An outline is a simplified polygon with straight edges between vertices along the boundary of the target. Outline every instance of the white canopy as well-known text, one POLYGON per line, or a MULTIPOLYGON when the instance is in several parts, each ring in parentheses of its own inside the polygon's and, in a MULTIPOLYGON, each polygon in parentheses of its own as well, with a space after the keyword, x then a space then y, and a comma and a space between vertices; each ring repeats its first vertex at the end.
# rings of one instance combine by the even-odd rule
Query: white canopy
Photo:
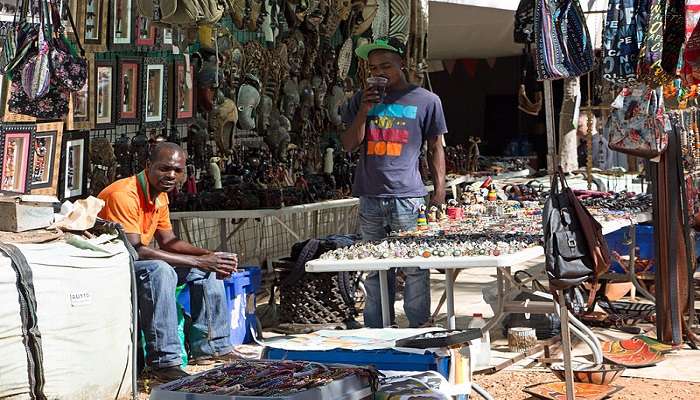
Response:
MULTIPOLYGON (((433 60, 471 58, 493 58, 519 55, 522 51, 522 45, 513 42, 514 14, 520 0, 429 0, 429 27, 428 40, 429 58, 433 60)), ((600 37, 604 12, 607 8, 608 0, 580 0, 581 6, 587 14, 589 30, 594 38, 594 44, 600 45, 600 37)))

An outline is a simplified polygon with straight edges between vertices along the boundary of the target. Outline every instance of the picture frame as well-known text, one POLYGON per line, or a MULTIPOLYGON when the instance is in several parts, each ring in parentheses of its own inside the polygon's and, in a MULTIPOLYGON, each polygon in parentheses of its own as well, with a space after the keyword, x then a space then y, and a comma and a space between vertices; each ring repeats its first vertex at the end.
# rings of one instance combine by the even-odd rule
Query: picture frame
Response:
MULTIPOLYGON (((78 8, 78 0, 59 0, 58 3, 60 19, 63 27, 65 28, 65 32, 70 34, 75 35, 75 33, 69 19, 68 12, 70 12, 74 23, 78 24, 77 14, 78 8)), ((75 29, 79 29, 77 25, 75 29)))
POLYGON ((31 194, 57 196, 58 194, 58 182, 61 156, 63 133, 63 124, 59 122, 53 122, 51 123, 41 123, 36 125, 36 131, 33 142, 33 152, 31 174, 31 194))
POLYGON ((63 141, 60 171, 59 200, 74 200, 83 197, 88 193, 87 186, 88 182, 89 154, 89 131, 67 131, 63 141))
POLYGON ((116 76, 116 62, 113 60, 97 60, 95 63, 95 94, 94 99, 95 129, 108 129, 115 126, 116 119, 115 104, 116 76))
POLYGON ((36 129, 36 125, 31 124, 0 125, 0 193, 19 194, 24 194, 30 191, 31 177, 30 169, 32 165, 32 157, 33 153, 31 150, 36 129))
POLYGON ((84 48, 89 51, 98 52, 103 52, 107 50, 107 35, 108 15, 107 11, 110 0, 78 0, 78 24, 79 36, 84 48))
POLYGON ((186 72, 187 64, 185 59, 178 59, 173 64, 172 96, 168 97, 172 99, 172 124, 188 124, 194 120, 196 109, 196 97, 195 92, 196 82, 195 69, 192 63, 189 64, 190 74, 189 81, 189 87, 186 86, 187 80, 186 72))
POLYGON ((140 101, 139 97, 141 93, 141 79, 142 59, 137 57, 120 57, 118 61, 117 90, 116 102, 117 120, 118 123, 137 123, 141 120, 140 109, 140 101))
POLYGON ((155 47, 156 38, 157 26, 150 21, 147 17, 140 15, 136 15, 134 23, 134 31, 133 35, 135 39, 135 45, 139 47, 151 48, 155 47))
POLYGON ((165 59, 159 58, 146 58, 143 63, 142 84, 142 101, 141 106, 143 127, 152 128, 164 127, 166 122, 167 106, 167 79, 168 69, 165 59))
POLYGON ((85 56, 88 66, 88 78, 84 87, 79 91, 71 93, 68 116, 66 118, 66 130, 85 130, 94 128, 95 114, 95 105, 91 99, 95 99, 95 77, 94 54, 86 52, 85 56))
POLYGON ((123 48, 127 49, 133 46, 136 29, 134 29, 135 21, 135 11, 134 0, 112 0, 110 11, 110 46, 113 48, 123 48))

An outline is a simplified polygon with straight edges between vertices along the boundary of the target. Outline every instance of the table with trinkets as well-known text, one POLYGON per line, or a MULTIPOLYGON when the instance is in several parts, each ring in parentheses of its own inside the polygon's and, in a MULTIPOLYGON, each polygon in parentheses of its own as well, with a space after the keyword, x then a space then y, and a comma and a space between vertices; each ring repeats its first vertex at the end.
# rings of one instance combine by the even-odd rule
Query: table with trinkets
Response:
MULTIPOLYGON (((455 271, 472 268, 495 267, 497 271, 497 303, 494 309, 494 316, 484 328, 484 332, 495 326, 507 313, 553 313, 555 304, 548 302, 520 302, 512 300, 523 288, 523 284, 514 281, 511 268, 543 256, 541 221, 541 206, 535 202, 504 202, 498 201, 461 207, 465 214, 462 221, 451 219, 436 220, 421 213, 418 218, 418 230, 410 232, 393 232, 386 240, 371 242, 361 242, 352 246, 325 253, 318 259, 309 261, 306 265, 307 272, 374 271, 379 271, 383 325, 390 326, 387 270, 394 268, 418 267, 424 269, 444 269, 446 273, 447 329, 455 329, 456 321, 454 309, 454 287, 455 271)), ((650 220, 652 216, 646 211, 635 212, 600 208, 591 208, 591 212, 602 225, 603 235, 650 220)), ((447 209, 444 216, 454 210, 447 209)))

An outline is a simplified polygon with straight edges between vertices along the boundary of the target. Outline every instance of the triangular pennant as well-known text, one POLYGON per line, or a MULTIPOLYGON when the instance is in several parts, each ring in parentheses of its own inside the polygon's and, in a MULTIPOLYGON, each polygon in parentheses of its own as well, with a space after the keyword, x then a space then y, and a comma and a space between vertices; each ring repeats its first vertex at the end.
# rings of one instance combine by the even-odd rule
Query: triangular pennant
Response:
POLYGON ((456 64, 456 60, 443 60, 443 63, 445 68, 450 75, 452 75, 453 72, 456 64))

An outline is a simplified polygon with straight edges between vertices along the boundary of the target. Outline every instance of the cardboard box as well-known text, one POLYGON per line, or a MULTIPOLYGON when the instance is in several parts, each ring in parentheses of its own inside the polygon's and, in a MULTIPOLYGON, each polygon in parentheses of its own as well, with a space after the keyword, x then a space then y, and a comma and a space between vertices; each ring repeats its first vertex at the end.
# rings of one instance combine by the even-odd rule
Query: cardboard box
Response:
POLYGON ((53 203, 58 201, 55 197, 51 196, 23 195, 21 196, 0 196, 0 231, 21 232, 36 229, 46 228, 52 224, 54 219, 54 212, 53 203))

